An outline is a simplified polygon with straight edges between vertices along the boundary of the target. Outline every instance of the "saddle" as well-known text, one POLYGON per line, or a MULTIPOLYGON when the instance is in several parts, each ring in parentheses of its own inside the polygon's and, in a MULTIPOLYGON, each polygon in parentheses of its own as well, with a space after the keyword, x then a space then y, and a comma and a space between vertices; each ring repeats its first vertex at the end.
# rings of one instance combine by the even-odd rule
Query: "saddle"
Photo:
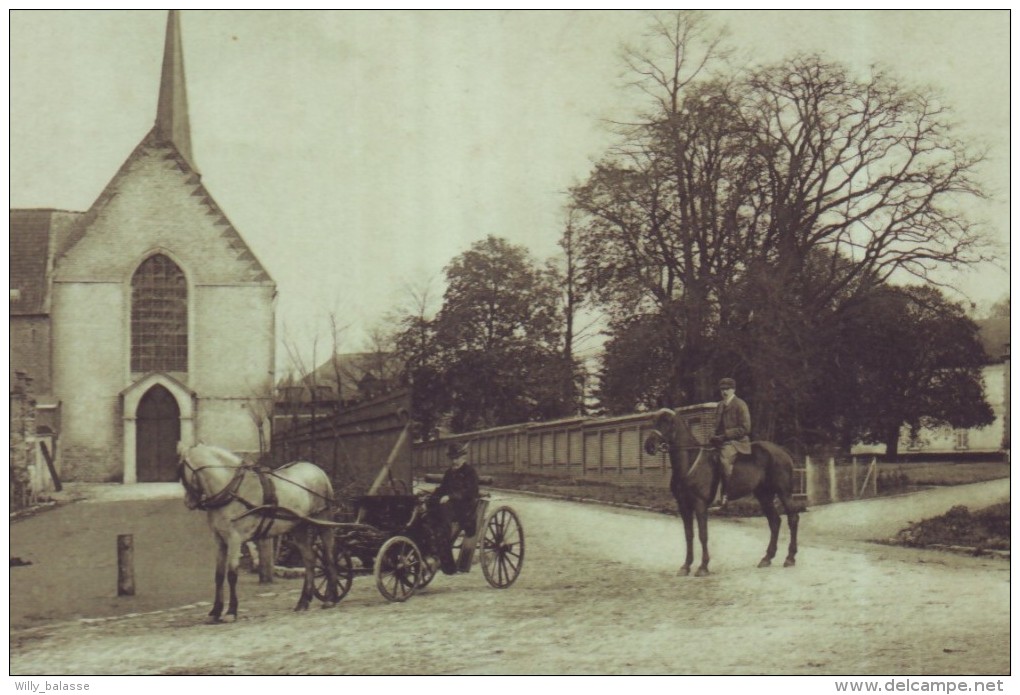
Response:
MULTIPOLYGON (((754 447, 760 443, 755 441, 750 444, 750 450, 747 454, 738 450, 737 455, 734 460, 734 466, 742 464, 758 466, 763 465, 754 457, 754 447)), ((721 465, 719 453, 719 448, 713 448, 711 460, 713 465, 717 467, 721 465)))

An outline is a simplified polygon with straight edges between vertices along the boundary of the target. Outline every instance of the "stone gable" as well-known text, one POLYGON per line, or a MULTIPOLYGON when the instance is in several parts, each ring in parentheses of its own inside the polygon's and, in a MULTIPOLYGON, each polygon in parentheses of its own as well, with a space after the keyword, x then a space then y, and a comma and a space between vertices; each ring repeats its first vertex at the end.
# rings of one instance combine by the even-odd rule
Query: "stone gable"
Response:
POLYGON ((75 225, 68 248, 57 260, 55 278, 56 282, 127 282, 142 259, 157 250, 168 254, 182 267, 192 285, 247 284, 274 285, 273 281, 232 224, 203 186, 199 177, 170 143, 159 143, 151 132, 131 155, 91 208, 75 225))

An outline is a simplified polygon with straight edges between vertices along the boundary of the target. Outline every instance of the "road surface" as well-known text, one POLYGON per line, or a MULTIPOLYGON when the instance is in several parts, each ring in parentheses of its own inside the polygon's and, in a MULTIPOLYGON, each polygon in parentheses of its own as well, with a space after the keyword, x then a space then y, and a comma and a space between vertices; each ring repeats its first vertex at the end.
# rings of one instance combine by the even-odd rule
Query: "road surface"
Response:
MULTIPOLYGON (((370 578, 358 578, 349 596, 336 609, 294 613, 298 580, 283 580, 262 588, 249 576, 242 584, 240 619, 229 624, 205 625, 206 605, 193 605, 98 621, 67 621, 11 630, 11 674, 463 674, 1009 674, 1009 561, 879 545, 862 539, 887 537, 910 521, 939 514, 955 503, 978 507, 1009 499, 1008 479, 891 498, 818 507, 802 516, 800 551, 796 568, 755 568, 768 538, 764 519, 711 520, 712 576, 702 578, 674 576, 683 554, 680 520, 658 514, 512 495, 497 495, 520 513, 527 536, 527 555, 521 578, 508 590, 491 589, 478 570, 453 577, 439 576, 427 590, 402 604, 386 603, 370 578)), ((785 555, 785 522, 778 559, 785 555)), ((73 582, 74 572, 54 567, 73 582)))

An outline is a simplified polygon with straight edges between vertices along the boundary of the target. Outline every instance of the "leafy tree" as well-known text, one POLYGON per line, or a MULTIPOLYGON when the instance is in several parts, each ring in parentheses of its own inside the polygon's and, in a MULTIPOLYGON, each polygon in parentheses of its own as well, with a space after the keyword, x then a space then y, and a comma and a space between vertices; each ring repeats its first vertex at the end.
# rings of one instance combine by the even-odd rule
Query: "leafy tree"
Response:
POLYGON ((537 265, 525 248, 509 244, 506 240, 490 236, 451 261, 445 271, 447 286, 439 312, 430 320, 422 313, 405 316, 397 344, 408 365, 408 379, 413 383, 416 417, 437 419, 445 414, 454 430, 460 431, 562 416, 573 411, 574 399, 570 385, 573 380, 573 361, 565 359, 562 349, 561 279, 553 267, 537 265))
POLYGON ((1010 318, 1010 296, 1007 294, 998 300, 992 307, 989 313, 989 318, 1010 318))
POLYGON ((622 318, 610 326, 599 372, 596 395, 601 406, 609 414, 620 414, 664 406, 683 405, 671 402, 667 393, 670 374, 675 356, 670 353, 672 343, 659 316, 651 314, 622 318))
POLYGON ((976 324, 966 314, 963 305, 951 301, 933 287, 882 287, 841 315, 833 346, 834 389, 830 395, 839 415, 845 444, 860 441, 886 444, 888 455, 896 456, 901 426, 908 425, 915 433, 922 427, 950 426, 956 428, 980 427, 993 423, 993 412, 985 399, 981 368, 985 359, 976 324))

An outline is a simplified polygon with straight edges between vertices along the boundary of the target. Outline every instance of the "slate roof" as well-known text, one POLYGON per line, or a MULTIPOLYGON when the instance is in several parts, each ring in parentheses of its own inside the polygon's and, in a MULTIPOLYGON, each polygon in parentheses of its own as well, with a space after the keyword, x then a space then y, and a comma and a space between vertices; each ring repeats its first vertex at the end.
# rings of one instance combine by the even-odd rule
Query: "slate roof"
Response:
POLYGON ((10 289, 13 293, 9 312, 13 316, 49 314, 49 277, 54 253, 65 243, 69 227, 81 213, 47 209, 11 209, 9 213, 10 289))
MULTIPOLYGON (((337 354, 341 392, 345 399, 360 393, 365 384, 382 383, 384 388, 392 386, 401 367, 400 360, 391 353, 360 352, 337 354)), ((334 397, 338 370, 330 357, 316 368, 314 373, 301 378, 288 375, 279 380, 277 386, 281 389, 300 389, 300 393, 292 392, 290 397, 306 401, 310 396, 310 384, 316 384, 316 388, 330 391, 330 398, 334 397)))

